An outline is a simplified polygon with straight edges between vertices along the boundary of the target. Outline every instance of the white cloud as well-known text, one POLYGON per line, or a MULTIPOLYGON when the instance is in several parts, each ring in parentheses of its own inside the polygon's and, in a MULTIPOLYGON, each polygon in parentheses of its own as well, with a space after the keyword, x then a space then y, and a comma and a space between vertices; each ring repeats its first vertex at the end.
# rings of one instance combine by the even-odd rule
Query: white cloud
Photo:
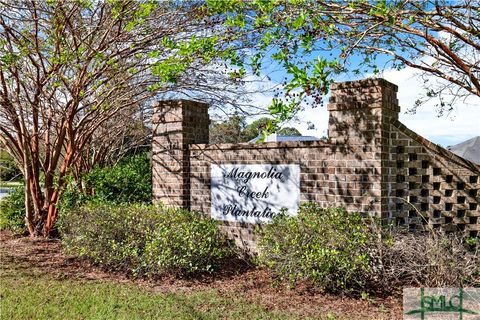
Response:
MULTIPOLYGON (((480 135, 480 98, 476 97, 471 97, 467 100, 463 101, 458 101, 455 105, 455 109, 447 115, 438 117, 435 107, 436 100, 429 101, 424 105, 418 108, 416 114, 406 114, 406 111, 411 108, 424 91, 420 77, 416 76, 416 71, 410 67, 399 71, 395 70, 389 70, 384 72, 382 77, 398 86, 399 88, 397 96, 401 107, 400 120, 408 127, 414 131, 435 143, 445 146, 453 145, 478 135, 480 135)), ((309 108, 299 114, 300 123, 291 124, 298 128, 303 135, 313 135, 319 137, 326 135, 328 124, 328 112, 325 107, 319 107, 315 108, 309 108), (315 124, 315 130, 307 130, 307 122, 311 122, 315 124)))
MULTIPOLYGON (((381 76, 399 87, 397 96, 401 107, 400 120, 409 128, 435 143, 445 146, 456 144, 480 134, 480 98, 473 96, 464 101, 457 101, 454 110, 447 115, 438 117, 435 107, 437 101, 432 100, 418 108, 416 114, 406 114, 407 110, 414 106, 415 102, 425 91, 422 80, 416 74, 416 70, 408 67, 399 71, 395 70, 386 70, 381 76)), ((304 135, 310 135, 321 137, 327 135, 328 120, 327 101, 324 106, 319 106, 315 108, 308 107, 298 115, 297 121, 293 121, 285 125, 295 127, 304 135), (315 129, 309 130, 309 123, 314 123, 315 129)), ((279 84, 273 81, 252 77, 247 85, 246 92, 252 92, 249 96, 252 105, 265 108, 269 105, 273 96, 272 88, 279 84)), ((255 120, 258 116, 247 119, 248 123, 255 120)))
POLYGON ((416 71, 411 68, 406 68, 400 71, 392 70, 384 72, 383 77, 387 80, 395 84, 399 87, 397 96, 401 107, 400 120, 408 127, 414 131, 435 143, 445 146, 456 144, 480 134, 480 98, 473 96, 466 100, 456 102, 454 110, 447 115, 438 117, 435 107, 436 101, 432 100, 418 108, 416 114, 404 114, 408 109, 414 106, 415 100, 419 98, 424 91, 421 79, 416 75, 416 71))

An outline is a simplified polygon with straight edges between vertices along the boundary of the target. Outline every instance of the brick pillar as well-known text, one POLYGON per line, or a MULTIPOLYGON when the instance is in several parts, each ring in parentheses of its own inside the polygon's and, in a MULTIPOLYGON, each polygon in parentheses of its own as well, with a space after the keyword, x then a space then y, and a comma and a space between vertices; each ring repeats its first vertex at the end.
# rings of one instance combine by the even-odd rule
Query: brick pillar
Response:
POLYGON ((190 209, 189 153, 189 144, 204 143, 208 143, 209 135, 209 124, 208 105, 198 102, 183 100, 171 100, 167 101, 160 101, 154 107, 153 124, 154 128, 152 146, 153 202, 162 202, 168 206, 190 209))
POLYGON ((336 83, 331 86, 331 96, 328 107, 330 113, 329 122, 329 137, 333 143, 345 145, 347 151, 357 159, 364 162, 366 167, 358 168, 360 174, 364 174, 363 178, 372 183, 375 190, 380 190, 381 197, 376 197, 373 210, 383 219, 391 218, 389 205, 391 192, 389 191, 394 174, 392 170, 394 165, 389 157, 391 150, 391 121, 398 118, 400 109, 396 95, 398 88, 397 86, 383 79, 365 79, 365 80, 336 83))

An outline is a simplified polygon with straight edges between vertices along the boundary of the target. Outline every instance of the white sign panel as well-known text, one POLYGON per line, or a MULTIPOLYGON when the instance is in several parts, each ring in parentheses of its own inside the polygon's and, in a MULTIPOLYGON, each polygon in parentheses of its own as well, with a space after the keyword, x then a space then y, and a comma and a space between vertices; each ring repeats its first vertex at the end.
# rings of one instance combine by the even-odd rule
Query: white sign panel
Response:
POLYGON ((268 222, 282 211, 290 215, 296 215, 300 198, 300 170, 299 165, 271 165, 267 164, 255 165, 234 165, 230 164, 218 165, 211 164, 211 199, 212 203, 211 212, 212 218, 219 220, 255 223, 268 222))

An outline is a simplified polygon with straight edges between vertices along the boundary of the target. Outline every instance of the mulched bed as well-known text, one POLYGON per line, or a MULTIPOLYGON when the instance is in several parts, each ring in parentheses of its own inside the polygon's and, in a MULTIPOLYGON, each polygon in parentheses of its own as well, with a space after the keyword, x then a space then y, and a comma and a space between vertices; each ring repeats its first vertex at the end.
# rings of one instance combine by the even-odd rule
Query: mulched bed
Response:
POLYGON ((302 316, 317 316, 321 314, 333 313, 338 316, 350 319, 402 319, 402 304, 401 297, 371 298, 367 300, 346 297, 325 293, 315 293, 307 286, 302 286, 292 289, 272 285, 272 279, 265 271, 247 267, 240 264, 238 269, 227 269, 212 276, 204 276, 192 279, 180 279, 173 277, 165 277, 158 279, 133 279, 124 273, 114 272, 108 272, 85 261, 63 254, 59 240, 33 239, 26 237, 18 237, 6 231, 0 231, 0 261, 2 267, 14 264, 19 268, 27 270, 36 269, 54 276, 75 279, 98 281, 112 281, 122 283, 133 283, 153 292, 172 293, 197 291, 214 289, 225 297, 243 297, 247 300, 270 309, 277 309, 286 311, 302 316))

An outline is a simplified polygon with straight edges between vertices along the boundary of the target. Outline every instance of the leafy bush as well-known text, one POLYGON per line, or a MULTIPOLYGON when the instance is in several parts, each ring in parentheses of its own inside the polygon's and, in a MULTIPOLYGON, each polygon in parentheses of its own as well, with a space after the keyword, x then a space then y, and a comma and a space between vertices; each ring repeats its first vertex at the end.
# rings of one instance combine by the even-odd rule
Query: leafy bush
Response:
POLYGON ((11 192, 0 201, 0 229, 5 230, 10 230, 14 232, 21 233, 25 230, 25 201, 24 186, 18 186, 13 188, 12 192, 11 192))
POLYGON ((146 274, 155 275, 169 273, 183 275, 199 272, 211 272, 218 268, 222 261, 230 256, 232 252, 228 242, 219 231, 217 222, 201 215, 183 210, 143 205, 120 205, 114 206, 99 205, 95 206, 86 206, 73 210, 67 211, 63 216, 60 224, 63 246, 68 253, 87 258, 95 263, 103 265, 111 269, 128 270, 137 275, 146 274))
POLYGON ((318 205, 310 203, 301 207, 297 217, 280 216, 260 231, 259 255, 258 262, 269 269, 279 280, 294 285, 300 281, 307 281, 317 288, 346 293, 361 293, 365 292, 386 293, 412 286, 443 287, 474 286, 480 285, 480 244, 478 239, 467 239, 461 234, 446 234, 440 231, 432 230, 421 232, 408 232, 393 228, 384 227, 370 219, 366 220, 357 213, 347 213, 344 209, 336 208, 322 209, 318 205))
POLYGON ((96 202, 93 200, 93 196, 90 196, 85 193, 85 190, 82 192, 78 186, 76 181, 74 181, 72 176, 67 176, 66 179, 70 181, 68 181, 63 193, 60 198, 59 203, 59 207, 61 212, 70 210, 88 202, 96 202))
POLYGON ((156 213, 153 207, 138 205, 128 205, 110 206, 106 205, 96 206, 91 205, 65 211, 60 217, 59 226, 63 246, 67 253, 71 253, 88 259, 95 263, 100 264, 112 269, 127 269, 140 264, 141 258, 146 241, 146 235, 152 232, 156 219, 156 213))
MULTIPOLYGON (((93 190, 93 194, 87 194, 80 191, 72 177, 66 177, 71 179, 60 200, 59 206, 62 212, 67 211, 86 203, 108 203, 112 204, 127 203, 151 203, 151 169, 148 153, 140 154, 126 157, 115 166, 102 168, 98 167, 85 175, 86 189, 93 190)), ((25 214, 24 192, 23 187, 15 187, 14 190, 1 200, 0 225, 0 229, 7 229, 17 232, 23 232, 25 228, 24 218, 25 214)))
POLYGON ((228 257, 232 253, 226 240, 219 230, 219 227, 217 222, 198 213, 191 212, 184 210, 169 210, 163 209, 163 213, 164 217, 153 233, 151 238, 146 247, 146 261, 152 273, 159 274, 170 271, 175 271, 179 273, 210 272, 218 268, 221 261, 228 257))
POLYGON ((108 203, 112 204, 129 203, 151 203, 151 192, 152 188, 151 181, 151 167, 148 152, 136 155, 130 156, 123 158, 120 162, 115 165, 107 167, 97 167, 83 177, 84 185, 84 192, 80 192, 78 187, 75 181, 71 181, 62 196, 61 203, 61 207, 67 210, 86 203, 108 203))
POLYGON ((114 166, 103 168, 96 168, 86 175, 85 182, 88 188, 94 190, 94 198, 103 202, 116 203, 129 203, 133 202, 140 203, 151 203, 151 171, 150 160, 147 153, 143 153, 138 155, 127 157, 114 166))
POLYGON ((264 227, 260 234, 258 262, 269 269, 280 280, 294 285, 299 281, 307 281, 320 288, 332 291, 352 291, 364 287, 367 278, 363 274, 369 270, 371 258, 366 249, 375 242, 375 237, 366 221, 357 213, 348 213, 344 208, 335 208, 323 209, 313 202, 301 206, 297 217, 291 217, 283 215, 276 218, 273 223, 264 227))

